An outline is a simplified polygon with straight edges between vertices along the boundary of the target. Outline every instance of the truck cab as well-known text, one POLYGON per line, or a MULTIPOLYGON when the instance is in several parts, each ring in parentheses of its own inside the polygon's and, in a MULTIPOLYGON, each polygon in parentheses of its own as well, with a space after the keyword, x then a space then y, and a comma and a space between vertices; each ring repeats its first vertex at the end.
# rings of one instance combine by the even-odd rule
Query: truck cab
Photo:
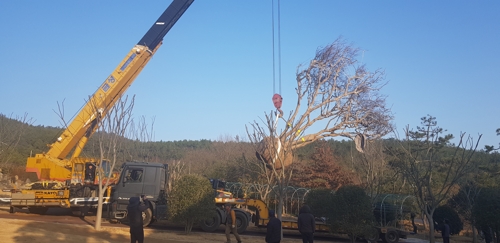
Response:
POLYGON ((168 177, 168 164, 140 162, 127 162, 122 165, 119 180, 112 190, 111 201, 109 211, 109 215, 111 219, 124 220, 127 216, 127 206, 131 197, 143 197, 148 199, 150 203, 150 208, 143 213, 144 225, 148 225, 154 221, 166 218, 166 193, 168 177))
MULTIPOLYGON (((167 199, 168 165, 166 164, 139 162, 127 162, 122 165, 119 179, 112 189, 111 200, 108 211, 110 219, 123 221, 127 218, 127 208, 130 197, 142 197, 147 198, 150 203, 150 208, 143 212, 143 217, 144 227, 155 221, 167 219, 167 199)), ((214 192, 214 199, 217 206, 214 210, 214 216, 199 223, 204 231, 211 232, 219 228, 226 220, 227 215, 221 206, 227 203, 237 204, 231 193, 225 192, 222 190, 225 186, 225 182, 217 179, 210 179, 214 192)), ((235 208, 236 216, 236 224, 239 232, 243 234, 251 220, 251 216, 249 212, 240 208, 235 208)), ((237 202, 247 201, 242 199, 237 202)))

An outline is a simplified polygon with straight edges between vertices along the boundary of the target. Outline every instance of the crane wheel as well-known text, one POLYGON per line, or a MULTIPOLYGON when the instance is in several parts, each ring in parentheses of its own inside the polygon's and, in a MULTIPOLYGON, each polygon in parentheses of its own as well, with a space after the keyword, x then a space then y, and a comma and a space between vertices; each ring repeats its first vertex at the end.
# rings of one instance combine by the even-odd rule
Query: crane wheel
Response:
POLYGON ((236 223, 237 231, 239 234, 245 232, 248 226, 249 221, 247 217, 244 213, 237 211, 235 215, 236 217, 236 223))
POLYGON ((221 218, 219 214, 215 211, 214 210, 213 216, 204 220, 203 219, 200 223, 200 227, 201 227, 203 231, 208 232, 212 232, 219 228, 219 227, 221 224, 221 218))

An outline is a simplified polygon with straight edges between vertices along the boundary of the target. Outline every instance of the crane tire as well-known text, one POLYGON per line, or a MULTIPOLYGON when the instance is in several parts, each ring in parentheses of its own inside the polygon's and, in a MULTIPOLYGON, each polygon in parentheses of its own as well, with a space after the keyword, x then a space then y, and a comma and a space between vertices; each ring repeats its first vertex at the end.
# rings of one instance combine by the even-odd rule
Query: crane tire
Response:
POLYGON ((237 211, 235 212, 236 220, 236 225, 238 234, 245 232, 248 226, 249 221, 247 217, 244 213, 237 211))
POLYGON ((221 224, 221 218, 219 214, 215 211, 214 210, 213 216, 205 220, 203 220, 200 222, 200 226, 204 232, 212 232, 219 228, 219 227, 221 224))

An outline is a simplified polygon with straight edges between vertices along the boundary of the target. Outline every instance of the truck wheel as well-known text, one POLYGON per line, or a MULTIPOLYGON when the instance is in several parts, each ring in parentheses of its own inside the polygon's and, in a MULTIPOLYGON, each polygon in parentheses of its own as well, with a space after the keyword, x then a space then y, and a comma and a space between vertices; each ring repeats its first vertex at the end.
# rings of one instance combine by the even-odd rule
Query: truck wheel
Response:
POLYGON ((384 242, 389 243, 398 243, 399 239, 399 235, 397 231, 393 230, 388 230, 385 234, 383 238, 384 242))
POLYGON ((380 237, 380 234, 378 229, 374 227, 370 230, 370 231, 368 235, 365 238, 366 241, 367 239, 367 242, 372 243, 376 243, 380 237))
POLYGON ((48 207, 28 207, 28 210, 30 213, 43 215, 44 214, 48 211, 48 207))
POLYGON ((238 234, 245 232, 248 226, 248 221, 249 221, 247 217, 244 213, 237 211, 235 215, 236 217, 236 225, 238 234))
POLYGON ((70 208, 71 212, 71 215, 74 216, 80 216, 81 214, 80 208, 76 207, 72 207, 70 208))
POLYGON ((205 220, 203 220, 200 222, 200 226, 204 232, 212 232, 219 228, 219 227, 221 224, 221 219, 218 213, 214 212, 214 215, 211 217, 205 220))
POLYGON ((152 222, 152 212, 150 208, 146 209, 143 213, 142 211, 143 222, 143 225, 144 227, 149 226, 152 222))

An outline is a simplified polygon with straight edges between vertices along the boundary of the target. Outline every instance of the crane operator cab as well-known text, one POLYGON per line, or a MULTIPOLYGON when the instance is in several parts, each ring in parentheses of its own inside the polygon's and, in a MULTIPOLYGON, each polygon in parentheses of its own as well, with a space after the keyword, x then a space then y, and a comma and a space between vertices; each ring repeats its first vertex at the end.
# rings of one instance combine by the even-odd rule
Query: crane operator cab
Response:
POLYGON ((89 184, 91 183, 93 184, 95 180, 96 172, 96 166, 92 163, 86 163, 85 166, 84 182, 89 184))

